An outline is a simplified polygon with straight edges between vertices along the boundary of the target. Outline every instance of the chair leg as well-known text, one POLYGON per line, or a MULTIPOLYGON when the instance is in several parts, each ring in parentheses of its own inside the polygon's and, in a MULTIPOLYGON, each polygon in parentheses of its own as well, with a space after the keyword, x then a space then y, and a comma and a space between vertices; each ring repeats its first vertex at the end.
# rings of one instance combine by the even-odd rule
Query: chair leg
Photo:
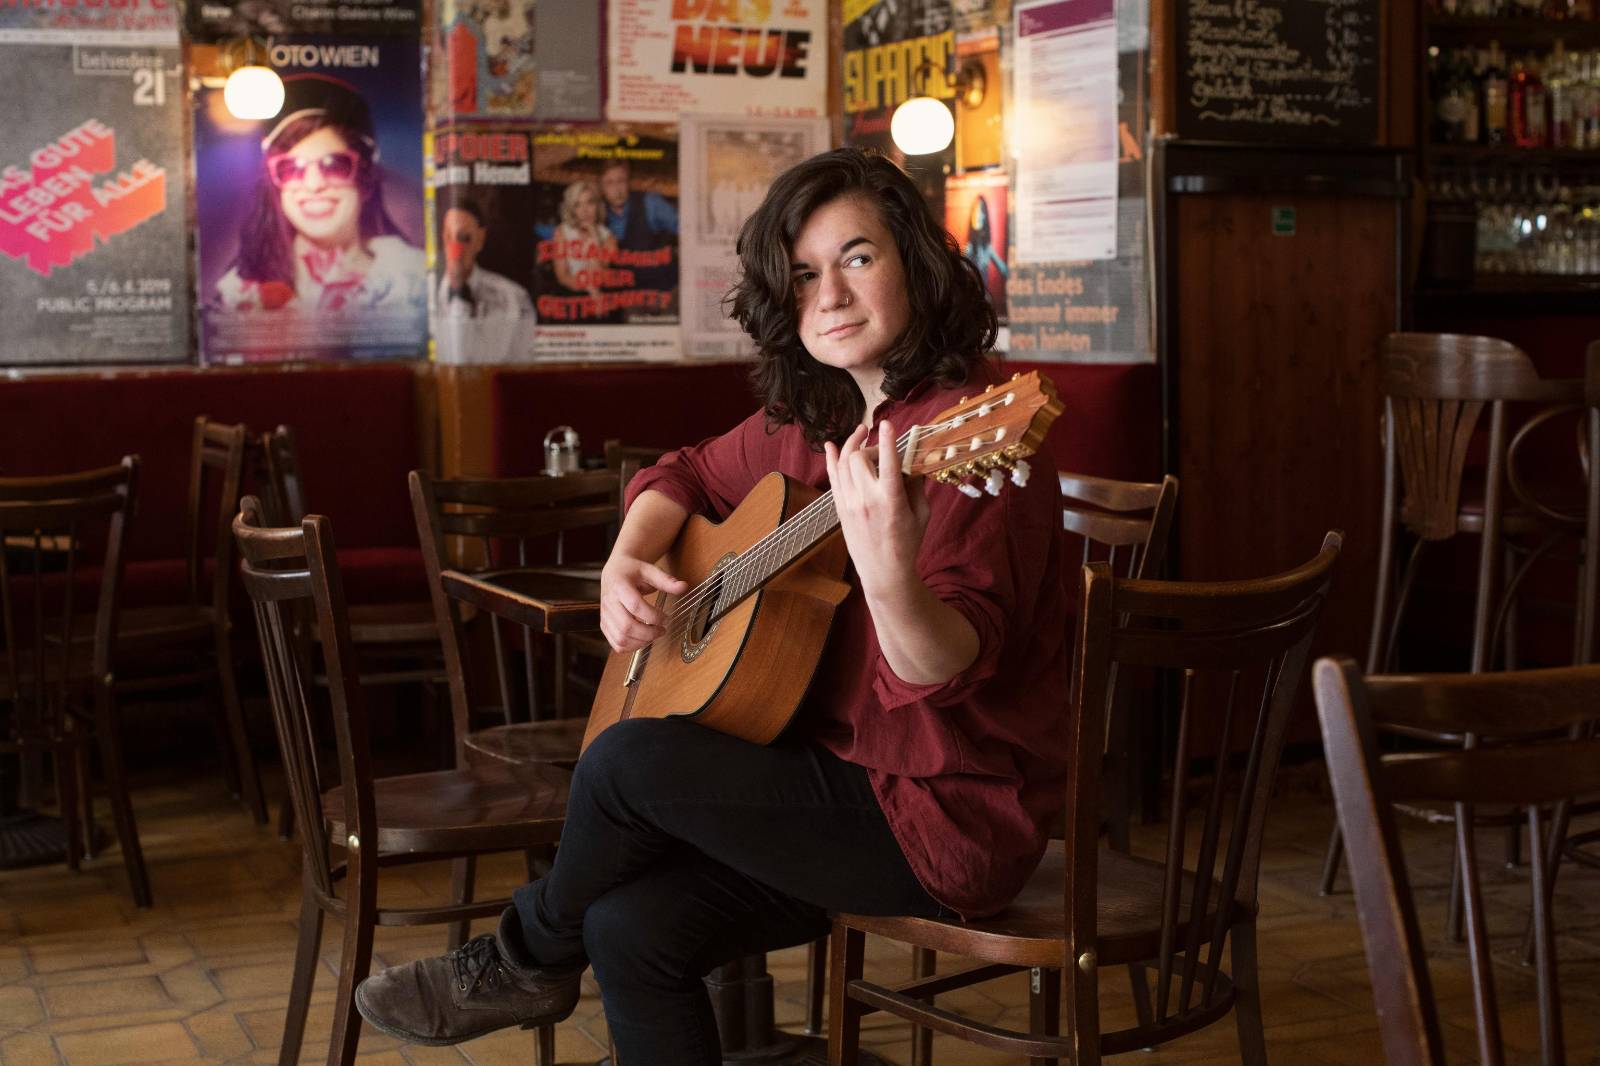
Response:
POLYGON ((334 1019, 327 1066, 349 1066, 354 1061, 361 1028, 361 1018, 354 1006, 354 989, 369 975, 376 918, 376 897, 368 875, 368 885, 361 884, 361 874, 357 871, 348 886, 344 942, 340 965, 338 988, 334 1005, 334 1019))
POLYGON ((77 783, 79 745, 73 744, 55 750, 55 780, 59 813, 66 843, 66 864, 69 870, 76 872, 80 869, 83 849, 79 831, 79 817, 78 806, 80 795, 77 783))
POLYGON ((848 997, 847 988, 851 981, 860 979, 864 965, 864 933, 835 922, 832 934, 830 968, 828 1066, 854 1066, 859 1056, 860 1023, 863 1012, 861 1005, 848 997))
POLYGON ((553 1025, 547 1025, 536 1028, 535 1033, 535 1043, 534 1066, 557 1066, 555 1047, 555 1029, 553 1025))
POLYGON ((75 750, 77 784, 79 791, 79 810, 82 834, 84 858, 91 861, 97 858, 96 833, 93 794, 92 759, 89 744, 81 744, 75 750))
POLYGON ((1451 878, 1446 919, 1446 934, 1451 943, 1461 943, 1464 938, 1463 885, 1461 874, 1461 862, 1459 850, 1453 853, 1451 878))
POLYGON ((810 1036, 823 1036, 823 1004, 827 995, 827 967, 828 937, 824 936, 811 942, 807 949, 807 961, 804 1034, 810 1036))
POLYGON ((1141 1028, 1150 1028, 1154 1023, 1154 1013, 1147 970, 1143 963, 1132 963, 1128 968, 1132 996, 1135 1008, 1137 1022, 1141 1028))
MULTIPOLYGON (((913 1026, 911 1033, 911 1066, 931 1066, 933 1031, 922 1027, 913 1026)), ((937 952, 931 949, 914 946, 912 961, 912 978, 917 979, 933 976, 937 971, 937 952)))
POLYGON ((240 790, 257 825, 268 825, 268 815, 260 775, 248 738, 234 672, 231 649, 226 629, 218 627, 215 647, 216 665, 228 730, 238 769, 240 790))
POLYGON ((96 736, 100 749, 109 802, 135 905, 146 909, 152 905, 151 890, 132 809, 122 749, 120 722, 113 693, 108 686, 101 686, 96 695, 96 736))
POLYGON ((317 904, 307 877, 302 890, 302 903, 299 921, 299 933, 284 1030, 278 1066, 293 1066, 299 1059, 309 1005, 319 958, 324 914, 317 904))
MULTIPOLYGON (((475 856, 465 856, 455 859, 452 865, 452 902, 458 904, 470 903, 473 898, 475 878, 475 856)), ((449 923, 447 938, 447 950, 453 950, 463 945, 467 939, 470 922, 464 919, 449 923)))
POLYGON ((1336 821, 1330 834, 1318 893, 1324 896, 1332 894, 1343 856, 1343 845, 1341 828, 1336 821))
MULTIPOLYGON (((1037 1035, 1058 1036, 1060 1031, 1061 973, 1058 969, 1034 967, 1030 972, 1030 1032, 1037 1035)), ((1055 1058, 1029 1058, 1029 1066, 1057 1066, 1059 1060, 1055 1058)))
POLYGON ((1235 1007, 1241 1062, 1246 1066, 1266 1066, 1267 1060, 1260 996, 1260 986, 1254 922, 1246 920, 1234 928, 1231 948, 1232 972, 1236 998, 1235 1007))
POLYGON ((280 840, 287 841, 292 840, 295 829, 295 817, 291 794, 286 792, 280 804, 278 823, 278 833, 280 840))

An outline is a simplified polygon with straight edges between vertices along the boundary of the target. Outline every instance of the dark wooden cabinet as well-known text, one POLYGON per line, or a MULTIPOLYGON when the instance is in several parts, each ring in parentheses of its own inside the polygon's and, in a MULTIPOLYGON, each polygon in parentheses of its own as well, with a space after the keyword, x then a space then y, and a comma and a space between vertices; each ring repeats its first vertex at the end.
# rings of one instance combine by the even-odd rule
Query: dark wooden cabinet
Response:
MULTIPOLYGON (((1319 152, 1167 143, 1158 150, 1156 171, 1161 193, 1157 219, 1159 341, 1164 383, 1166 467, 1182 480, 1173 571, 1184 579, 1256 577, 1297 565, 1314 555, 1326 529, 1345 530, 1344 555, 1314 651, 1360 654, 1366 646, 1376 567, 1382 481, 1378 341, 1402 323, 1401 280, 1410 181, 1405 157, 1388 151, 1319 152)), ((1293 739, 1314 739, 1314 720, 1300 715, 1293 739)))

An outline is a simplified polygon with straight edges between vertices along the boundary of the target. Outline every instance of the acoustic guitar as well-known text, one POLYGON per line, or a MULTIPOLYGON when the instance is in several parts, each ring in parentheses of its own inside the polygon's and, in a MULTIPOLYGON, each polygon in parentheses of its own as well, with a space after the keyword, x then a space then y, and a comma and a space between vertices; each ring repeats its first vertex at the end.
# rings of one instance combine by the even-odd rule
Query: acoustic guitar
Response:
MULTIPOLYGON (((583 748, 610 725, 630 717, 689 717, 701 724, 764 745, 778 736, 796 713, 819 663, 835 611, 851 589, 844 576, 848 556, 831 496, 775 472, 764 477, 723 523, 692 515, 660 565, 691 586, 683 595, 656 594, 655 603, 666 619, 664 634, 642 649, 609 655, 588 721, 583 748)), ((1034 453, 1062 407, 1050 380, 1030 371, 945 410, 929 425, 912 427, 896 443, 905 473, 947 484, 974 498, 999 494, 1007 479, 1025 485, 1029 470, 1025 457, 1034 453)))

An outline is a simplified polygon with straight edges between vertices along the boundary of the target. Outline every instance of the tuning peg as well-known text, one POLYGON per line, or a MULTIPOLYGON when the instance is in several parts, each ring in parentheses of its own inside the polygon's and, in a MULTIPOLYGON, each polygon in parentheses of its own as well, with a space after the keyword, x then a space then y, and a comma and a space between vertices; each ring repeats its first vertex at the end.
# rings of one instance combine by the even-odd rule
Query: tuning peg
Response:
POLYGON ((981 498, 983 494, 981 490, 970 484, 963 482, 955 486, 962 494, 974 498, 981 498))
POLYGON ((1011 482, 1019 487, 1026 486, 1031 469, 1027 461, 1018 459, 1015 463, 1010 475, 1011 482))
POLYGON ((990 469, 985 479, 984 490, 991 496, 998 496, 1005 483, 1005 474, 1000 468, 990 469))

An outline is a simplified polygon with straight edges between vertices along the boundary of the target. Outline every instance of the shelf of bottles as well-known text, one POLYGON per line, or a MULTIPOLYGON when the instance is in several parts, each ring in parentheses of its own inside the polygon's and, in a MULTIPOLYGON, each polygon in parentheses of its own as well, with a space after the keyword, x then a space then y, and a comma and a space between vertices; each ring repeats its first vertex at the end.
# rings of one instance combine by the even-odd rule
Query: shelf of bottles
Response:
POLYGON ((1600 292, 1600 0, 1421 0, 1426 54, 1426 104, 1421 171, 1428 193, 1430 235, 1471 260, 1470 282, 1456 291, 1492 296, 1570 295, 1600 292))

